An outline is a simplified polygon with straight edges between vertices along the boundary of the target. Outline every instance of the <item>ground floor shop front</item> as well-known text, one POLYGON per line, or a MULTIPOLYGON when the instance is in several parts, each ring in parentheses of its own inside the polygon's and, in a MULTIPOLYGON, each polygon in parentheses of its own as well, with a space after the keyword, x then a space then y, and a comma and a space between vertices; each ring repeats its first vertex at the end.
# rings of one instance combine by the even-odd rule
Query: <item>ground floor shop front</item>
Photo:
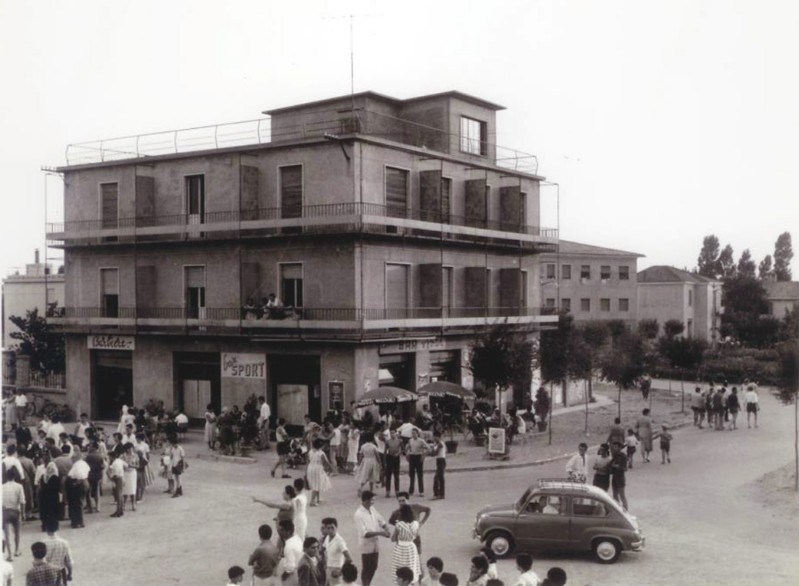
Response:
POLYGON ((88 412, 93 419, 117 419, 123 405, 142 407, 150 401, 161 402, 167 410, 183 410, 190 418, 202 419, 208 404, 218 413, 223 407, 243 406, 251 395, 266 397, 274 417, 283 417, 292 425, 301 425, 306 414, 318 422, 331 410, 347 409, 369 389, 389 385, 414 391, 428 382, 445 379, 472 389, 473 380, 466 366, 473 338, 449 336, 353 343, 295 342, 250 340, 238 338, 204 337, 85 335, 69 334, 67 338, 67 394, 70 404, 79 412, 88 412))

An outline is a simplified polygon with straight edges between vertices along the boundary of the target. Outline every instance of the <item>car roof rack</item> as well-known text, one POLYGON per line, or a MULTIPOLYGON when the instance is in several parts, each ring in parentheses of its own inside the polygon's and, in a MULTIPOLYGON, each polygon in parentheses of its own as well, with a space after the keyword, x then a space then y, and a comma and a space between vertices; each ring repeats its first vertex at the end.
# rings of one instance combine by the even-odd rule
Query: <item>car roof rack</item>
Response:
POLYGON ((575 489, 581 492, 590 492, 588 485, 568 478, 542 478, 537 480, 537 488, 558 488, 562 489, 564 488, 575 489))

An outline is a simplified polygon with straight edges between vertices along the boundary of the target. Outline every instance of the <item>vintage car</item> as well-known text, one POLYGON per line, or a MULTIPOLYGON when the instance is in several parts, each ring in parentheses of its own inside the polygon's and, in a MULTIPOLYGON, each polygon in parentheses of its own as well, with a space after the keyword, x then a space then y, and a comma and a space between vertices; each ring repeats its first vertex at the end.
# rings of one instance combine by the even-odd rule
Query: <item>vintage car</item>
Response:
POLYGON ((536 550, 551 551, 592 551, 599 562, 607 564, 615 562, 623 551, 642 551, 645 541, 635 517, 623 510, 603 489, 563 479, 542 479, 527 489, 516 503, 483 507, 477 514, 473 533, 474 537, 482 541, 499 557, 508 555, 515 549, 526 551, 536 550))

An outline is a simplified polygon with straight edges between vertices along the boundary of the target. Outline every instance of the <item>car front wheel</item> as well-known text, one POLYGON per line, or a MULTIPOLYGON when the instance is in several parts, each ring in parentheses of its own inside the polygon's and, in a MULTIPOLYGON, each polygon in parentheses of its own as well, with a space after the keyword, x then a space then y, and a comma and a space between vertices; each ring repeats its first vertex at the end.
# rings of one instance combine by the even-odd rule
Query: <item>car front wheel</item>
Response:
POLYGON ((494 531, 489 533, 486 539, 486 545, 494 554, 498 558, 508 556, 513 551, 514 545, 512 538, 507 533, 499 531, 494 531))
POLYGON ((619 557, 621 553, 621 547, 619 543, 611 539, 597 539, 593 545, 593 551, 596 558, 599 563, 608 564, 614 563, 619 557))

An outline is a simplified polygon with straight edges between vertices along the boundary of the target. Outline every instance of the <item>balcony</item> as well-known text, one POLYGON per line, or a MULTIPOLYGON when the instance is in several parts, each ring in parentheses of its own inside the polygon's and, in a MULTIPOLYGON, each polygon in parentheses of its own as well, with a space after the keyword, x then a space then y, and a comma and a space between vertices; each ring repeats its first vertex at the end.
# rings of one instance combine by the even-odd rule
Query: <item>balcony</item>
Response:
POLYGON ((435 239, 527 249, 532 252, 554 252, 558 236, 556 229, 510 224, 482 218, 456 216, 435 211, 396 209, 376 203, 345 203, 302 206, 298 217, 285 218, 281 208, 265 208, 241 211, 206 212, 201 219, 182 214, 117 219, 111 226, 107 219, 83 220, 47 224, 47 235, 49 246, 90 246, 99 244, 161 242, 192 240, 224 240, 244 238, 265 238, 302 234, 368 234, 435 239))
POLYGON ((66 307, 63 317, 48 317, 48 323, 66 332, 87 332, 162 333, 184 334, 188 333, 254 336, 283 336, 334 333, 366 333, 384 330, 409 330, 478 327, 503 322, 516 325, 557 323, 557 315, 542 315, 542 308, 498 307, 466 307, 450 308, 428 307, 390 308, 282 308, 279 315, 258 319, 241 307, 209 307, 191 310, 183 307, 143 308, 120 308, 117 317, 108 317, 102 308, 66 307))

